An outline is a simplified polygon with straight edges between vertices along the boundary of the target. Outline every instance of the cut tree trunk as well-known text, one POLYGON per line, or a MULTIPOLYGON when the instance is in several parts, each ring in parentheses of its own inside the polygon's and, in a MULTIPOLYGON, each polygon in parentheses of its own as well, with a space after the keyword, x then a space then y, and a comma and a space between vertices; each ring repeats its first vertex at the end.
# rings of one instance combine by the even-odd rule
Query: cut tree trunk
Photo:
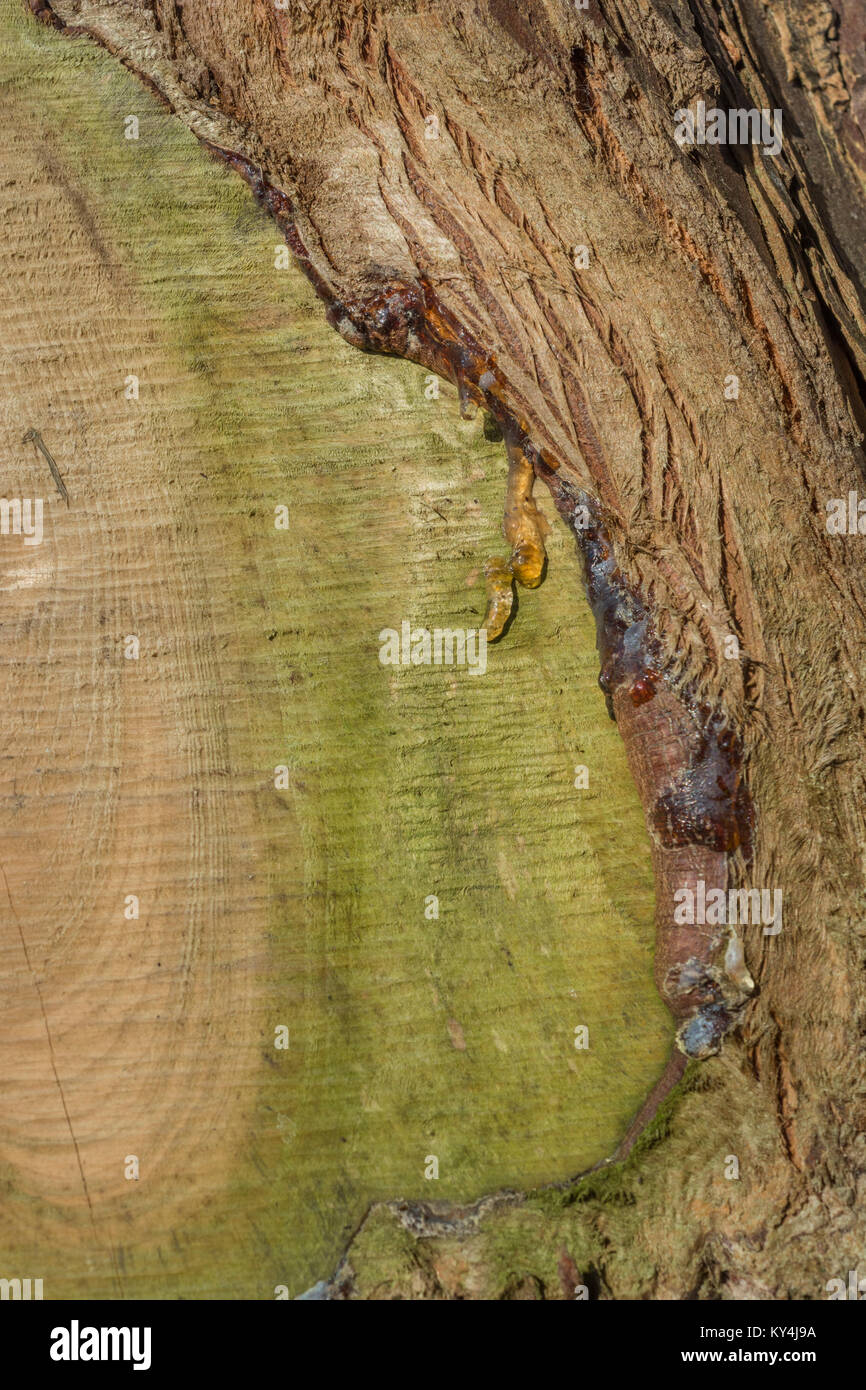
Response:
POLYGON ((6 1060, 0 1123, 0 1273, 44 1278, 44 1297, 266 1298, 303 1293, 335 1265, 371 1203, 395 1195, 467 1202, 502 1189, 560 1182, 612 1152, 671 1051, 671 1018, 652 985, 654 887, 643 812, 599 684, 592 612, 579 602, 580 559, 547 494, 549 579, 525 598, 509 640, 490 649, 486 672, 380 664, 380 630, 412 623, 476 628, 484 615, 483 558, 495 552, 502 519, 503 450, 482 418, 460 419, 456 390, 410 363, 356 351, 328 326, 314 292, 244 184, 97 44, 68 42, 12 2, 0 6, 2 272, 0 429, 6 498, 43 498, 44 539, 0 535, 3 620, 0 877, 0 1051, 6 1060), (29 430, 35 427, 56 460, 67 502, 29 430), (424 1177, 430 1152, 442 1160, 435 1186, 424 1177), (593 769, 589 786, 575 787, 575 762, 593 769), (574 1025, 587 1027, 592 1046, 576 1052, 574 1025), (139 636, 139 659, 126 659, 128 635, 139 636))
MULTIPOLYGON (((504 1223, 531 1220, 511 1202, 439 1226, 440 1238, 403 1248, 434 1215, 381 1208, 365 1224, 331 1290, 342 1295, 569 1292, 575 1258, 594 1262, 599 1291, 610 1296, 817 1297, 862 1251, 864 939, 864 644, 866 604, 860 533, 841 534, 828 527, 828 504, 863 490, 866 57, 857 4, 593 0, 584 8, 563 0, 390 0, 183 1, 30 0, 44 21, 99 40, 150 83, 207 146, 238 169, 273 215, 343 338, 362 349, 405 356, 455 381, 467 409, 483 405, 532 465, 576 535, 599 628, 603 683, 629 755, 654 847, 658 920, 657 981, 678 1022, 680 1054, 707 1060, 660 1142, 631 1154, 618 1204, 585 1187, 531 1217, 567 1225, 572 1251, 515 1279, 490 1273, 504 1223), (674 915, 679 893, 699 887, 782 893, 781 922, 686 930, 674 915), (705 107, 781 112, 781 148, 774 154, 755 142, 679 145, 676 112, 705 107)), ((683 1070, 676 1060, 640 1126, 683 1070)))

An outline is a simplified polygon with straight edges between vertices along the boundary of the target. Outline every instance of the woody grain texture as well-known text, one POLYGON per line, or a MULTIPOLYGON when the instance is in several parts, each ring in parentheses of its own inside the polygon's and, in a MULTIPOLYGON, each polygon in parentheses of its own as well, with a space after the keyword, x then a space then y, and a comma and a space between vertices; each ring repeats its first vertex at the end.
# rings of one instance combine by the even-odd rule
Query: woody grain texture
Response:
MULTIPOLYGON (((418 1213, 385 1205, 370 1212, 331 1289, 340 1296, 568 1296, 570 1260, 604 1297, 815 1297, 862 1245, 864 794, 864 575, 859 538, 828 534, 825 503, 864 485, 864 71, 862 22, 857 4, 592 0, 585 11, 559 0, 294 4, 63 0, 35 7, 83 44, 89 34, 147 80, 189 130, 248 171, 348 344, 403 356, 452 378, 463 399, 502 408, 537 449, 537 471, 595 499, 623 577, 651 615, 665 690, 707 709, 740 739, 755 826, 750 860, 740 845, 725 852, 725 882, 783 888, 786 924, 778 937, 746 936, 745 963, 758 988, 738 1029, 625 1166, 561 1193, 488 1206, 419 1241, 418 1213), (776 158, 751 145, 677 147, 673 113, 696 102, 783 111, 784 146, 776 158), (724 1180, 725 1156, 739 1157, 740 1181, 724 1180), (731 633, 740 642, 740 660, 724 657, 731 633)), ((641 730, 619 721, 647 815, 663 787, 641 773, 641 730)), ((657 858, 656 895, 661 920, 669 910, 673 869, 657 858)))

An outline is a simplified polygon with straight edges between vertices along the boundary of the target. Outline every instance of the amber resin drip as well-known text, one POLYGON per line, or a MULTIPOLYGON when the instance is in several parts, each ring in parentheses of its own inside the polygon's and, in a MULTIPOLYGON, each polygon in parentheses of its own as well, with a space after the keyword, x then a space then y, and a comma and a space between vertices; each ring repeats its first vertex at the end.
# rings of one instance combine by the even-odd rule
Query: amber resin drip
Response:
POLYGON ((487 609, 483 625, 489 640, 496 640, 502 633, 513 608, 514 580, 528 588, 538 587, 543 577, 546 560, 544 537, 547 531, 547 522, 539 511, 532 495, 535 478, 534 451, 520 430, 509 424, 504 433, 509 466, 503 528, 504 535, 510 546, 510 555, 507 559, 495 558, 488 561, 484 568, 487 591, 487 609))

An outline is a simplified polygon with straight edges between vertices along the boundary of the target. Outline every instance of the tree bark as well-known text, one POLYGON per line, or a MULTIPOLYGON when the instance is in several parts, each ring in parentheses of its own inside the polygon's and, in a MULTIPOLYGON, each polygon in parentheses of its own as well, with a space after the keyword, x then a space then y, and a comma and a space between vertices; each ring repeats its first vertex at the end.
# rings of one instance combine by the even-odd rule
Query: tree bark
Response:
MULTIPOLYGON (((636 1200, 609 1207, 590 1187, 569 1215, 569 1238, 595 1250, 597 1290, 607 1296, 822 1298, 826 1282, 855 1263, 863 1232, 856 1201, 863 1182, 864 641, 866 610, 860 535, 828 531, 828 504, 863 487, 866 60, 857 4, 594 0, 584 10, 564 1, 286 0, 239 0, 229 7, 211 0, 30 0, 40 19, 101 41, 158 90, 198 137, 243 174, 277 221, 341 335, 362 349, 402 355, 456 381, 466 407, 484 406, 546 484, 580 545, 599 630, 603 684, 624 740, 653 840, 658 909, 657 982, 678 1019, 681 1052, 707 1061, 660 1143, 635 1152, 622 1182, 636 1200), (712 887, 781 890, 782 931, 687 931, 674 917, 678 891, 712 887), (678 146, 675 113, 701 100, 709 107, 781 111, 783 144, 775 156, 754 143, 678 146), (722 1178, 730 1154, 739 1160, 739 1181, 722 1178)), ((458 1220, 416 1248, 408 1268, 377 1254, 388 1223, 414 1238, 434 1217, 383 1209, 366 1222, 331 1294, 554 1296, 546 1271, 503 1282, 488 1274, 498 1223, 515 1218, 510 1201, 458 1220), (471 1270, 450 1255, 472 1244, 471 1270)), ((575 1283, 563 1265, 559 1296, 575 1283)))

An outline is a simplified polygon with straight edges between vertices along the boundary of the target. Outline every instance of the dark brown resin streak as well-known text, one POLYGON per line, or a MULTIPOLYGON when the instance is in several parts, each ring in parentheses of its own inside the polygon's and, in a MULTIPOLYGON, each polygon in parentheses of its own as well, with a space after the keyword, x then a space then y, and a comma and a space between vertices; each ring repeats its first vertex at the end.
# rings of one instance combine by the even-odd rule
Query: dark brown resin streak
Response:
POLYGON ((547 482, 561 516, 573 530, 583 562, 587 595, 596 620, 601 667, 599 682, 622 737, 645 812, 654 865, 657 907, 656 982, 678 1025, 677 1044, 687 1056, 700 1059, 718 1051, 723 1037, 733 1028, 754 987, 744 965, 741 944, 733 927, 675 922, 675 893, 686 888, 695 894, 700 880, 708 892, 729 889, 730 855, 739 848, 747 862, 751 852, 752 807, 743 778, 742 753, 736 734, 724 727, 720 718, 667 681, 650 613, 622 576, 595 500, 539 462, 538 473, 547 482))

